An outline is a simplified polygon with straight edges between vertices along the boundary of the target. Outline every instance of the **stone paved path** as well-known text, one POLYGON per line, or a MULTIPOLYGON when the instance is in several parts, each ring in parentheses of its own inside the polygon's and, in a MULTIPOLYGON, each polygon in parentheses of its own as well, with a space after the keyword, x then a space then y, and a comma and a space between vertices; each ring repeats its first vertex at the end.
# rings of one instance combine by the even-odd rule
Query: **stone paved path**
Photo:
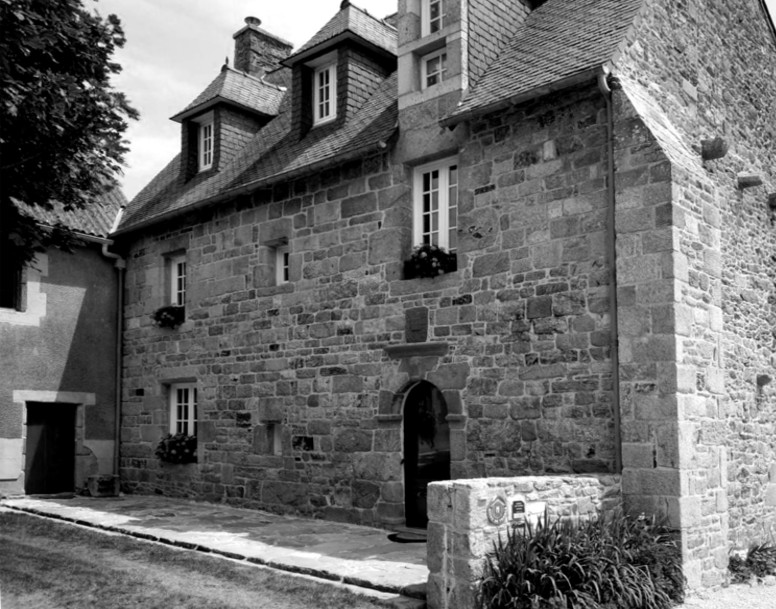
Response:
POLYGON ((0 506, 61 519, 106 530, 119 532, 192 549, 197 549, 288 571, 321 577, 330 580, 419 599, 425 598, 425 587, 428 574, 425 543, 400 544, 387 540, 388 531, 354 525, 284 516, 222 505, 153 496, 128 495, 115 498, 76 497, 67 499, 11 498, 0 501, 0 506))

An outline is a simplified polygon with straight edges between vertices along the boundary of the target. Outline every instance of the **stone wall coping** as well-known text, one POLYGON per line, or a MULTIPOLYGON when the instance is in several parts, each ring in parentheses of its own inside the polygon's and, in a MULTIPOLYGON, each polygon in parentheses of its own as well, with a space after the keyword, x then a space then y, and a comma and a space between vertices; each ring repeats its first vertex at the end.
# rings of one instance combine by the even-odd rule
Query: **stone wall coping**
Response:
POLYGON ((451 488, 463 488, 477 490, 496 488, 512 488, 519 485, 537 485, 545 488, 565 484, 587 484, 596 485, 601 484, 608 486, 619 483, 621 476, 616 474, 608 474, 600 476, 580 475, 548 476, 504 477, 464 479, 433 482, 430 484, 451 488))

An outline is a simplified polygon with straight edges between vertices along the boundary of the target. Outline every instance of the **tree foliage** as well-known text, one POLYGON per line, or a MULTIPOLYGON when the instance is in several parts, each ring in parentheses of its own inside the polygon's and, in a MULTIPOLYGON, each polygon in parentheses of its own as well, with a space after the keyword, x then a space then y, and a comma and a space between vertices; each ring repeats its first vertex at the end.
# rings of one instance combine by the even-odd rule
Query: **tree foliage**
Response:
POLYGON ((93 9, 88 11, 81 0, 0 0, 0 230, 21 264, 27 263, 46 246, 60 244, 64 233, 42 230, 25 210, 25 206, 50 208, 53 200, 61 202, 68 209, 84 208, 116 185, 116 176, 127 150, 123 135, 129 119, 137 118, 137 114, 123 94, 113 89, 109 79, 122 69, 110 59, 117 47, 122 47, 126 38, 116 15, 101 16, 93 9))

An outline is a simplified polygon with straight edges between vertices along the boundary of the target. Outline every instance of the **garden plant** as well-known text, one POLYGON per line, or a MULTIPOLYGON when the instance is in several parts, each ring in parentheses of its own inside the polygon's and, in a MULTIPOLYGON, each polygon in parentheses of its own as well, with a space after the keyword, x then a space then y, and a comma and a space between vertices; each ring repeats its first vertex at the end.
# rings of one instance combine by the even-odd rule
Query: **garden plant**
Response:
POLYGON ((492 553, 488 556, 478 598, 481 609, 665 609, 683 601, 685 581, 682 573, 680 548, 672 531, 645 517, 633 518, 619 513, 583 521, 557 520, 549 524, 508 531, 506 539, 499 538, 492 553))

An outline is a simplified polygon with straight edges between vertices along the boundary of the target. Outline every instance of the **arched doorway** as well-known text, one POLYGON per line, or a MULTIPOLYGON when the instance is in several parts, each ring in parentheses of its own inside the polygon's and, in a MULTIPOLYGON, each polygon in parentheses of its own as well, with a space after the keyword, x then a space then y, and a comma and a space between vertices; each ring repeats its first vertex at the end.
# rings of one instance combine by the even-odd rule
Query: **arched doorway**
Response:
POLYGON ((406 396, 403 408, 405 512, 407 527, 426 527, 428 521, 426 500, 427 486, 430 482, 450 479, 450 437, 446 404, 442 393, 431 383, 421 381, 411 388, 406 396))

